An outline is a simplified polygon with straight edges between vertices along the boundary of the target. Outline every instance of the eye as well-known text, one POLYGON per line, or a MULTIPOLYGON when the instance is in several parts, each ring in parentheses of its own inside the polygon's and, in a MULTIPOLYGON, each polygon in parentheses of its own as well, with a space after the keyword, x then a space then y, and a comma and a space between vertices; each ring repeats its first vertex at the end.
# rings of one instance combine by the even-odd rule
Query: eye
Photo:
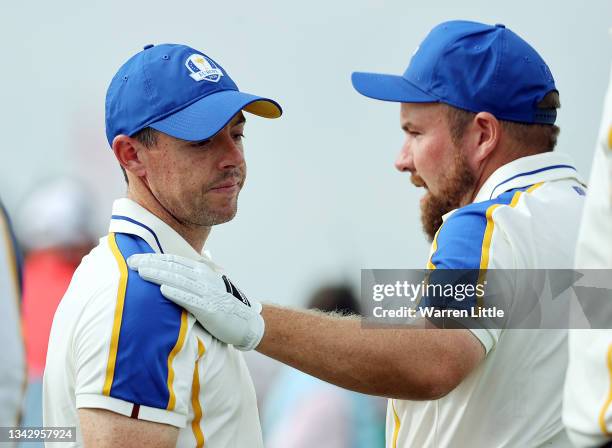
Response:
POLYGON ((194 142, 190 145, 195 148, 205 148, 210 145, 210 144, 212 140, 211 139, 201 140, 203 141, 194 142))
POLYGON ((239 142, 246 137, 245 136, 243 133, 238 133, 234 135, 234 140, 239 142))

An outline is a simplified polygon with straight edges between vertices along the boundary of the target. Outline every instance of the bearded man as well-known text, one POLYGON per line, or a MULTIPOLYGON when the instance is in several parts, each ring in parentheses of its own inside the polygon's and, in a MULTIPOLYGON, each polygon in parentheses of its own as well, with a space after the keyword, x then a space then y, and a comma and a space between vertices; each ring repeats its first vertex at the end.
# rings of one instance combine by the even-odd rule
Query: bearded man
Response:
MULTIPOLYGON (((403 76, 354 72, 351 82, 363 96, 400 103, 400 124, 406 138, 396 162, 396 169, 410 174, 413 184, 427 189, 420 205, 425 232, 433 242, 427 265, 431 270, 454 269, 461 270, 571 268, 584 194, 583 184, 568 157, 553 152, 559 130, 554 124, 560 99, 551 73, 543 59, 528 43, 504 26, 454 20, 436 26, 419 46, 403 76)), ((222 283, 204 265, 172 257, 136 255, 127 262, 145 278, 162 285, 162 294, 189 310, 215 337, 244 349, 253 349, 326 381, 358 392, 389 397, 386 438, 388 447, 446 447, 453 446, 500 447, 570 446, 561 421, 561 393, 567 360, 567 330, 532 331, 497 328, 463 328, 379 329, 365 328, 359 319, 292 310, 270 305, 248 307, 222 291, 222 283)), ((514 295, 521 299, 520 284, 514 295)))

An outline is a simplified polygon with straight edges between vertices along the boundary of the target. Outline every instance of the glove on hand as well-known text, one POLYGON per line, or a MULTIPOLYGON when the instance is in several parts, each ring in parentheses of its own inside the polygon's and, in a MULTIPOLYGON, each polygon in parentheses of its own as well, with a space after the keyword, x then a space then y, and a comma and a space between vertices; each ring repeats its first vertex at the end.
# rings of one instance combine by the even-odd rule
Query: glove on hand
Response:
POLYGON ((137 270, 142 279, 161 285, 161 293, 168 299, 190 312, 209 333, 221 341, 230 344, 243 351, 254 349, 260 342, 264 332, 264 320, 260 314, 262 307, 260 303, 254 300, 249 300, 226 276, 214 271, 207 263, 195 261, 181 256, 160 254, 136 254, 129 257, 127 261, 129 268, 137 270))

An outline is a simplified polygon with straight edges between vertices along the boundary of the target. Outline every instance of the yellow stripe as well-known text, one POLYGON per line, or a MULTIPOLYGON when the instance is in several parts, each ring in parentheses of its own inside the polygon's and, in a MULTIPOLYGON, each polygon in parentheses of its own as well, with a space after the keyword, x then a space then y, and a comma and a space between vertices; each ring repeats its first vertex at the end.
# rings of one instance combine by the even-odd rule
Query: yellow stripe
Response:
POLYGON ((610 382, 610 389, 606 400, 600 412, 599 417, 599 425, 602 433, 608 436, 612 435, 607 428, 605 416, 609 407, 612 402, 612 344, 610 344, 608 349, 607 356, 607 366, 609 374, 610 382))
POLYGON ((517 193, 516 191, 509 205, 512 209, 513 208, 517 205, 518 201, 519 200, 522 193, 523 192, 519 191, 517 193))
MULTIPOLYGON (((493 213, 501 204, 494 204, 487 208, 486 213, 487 224, 486 225, 481 251, 481 257, 479 274, 478 279, 478 285, 483 285, 486 278, 486 272, 489 262, 491 241, 494 227, 494 222, 492 218, 493 213)), ((478 294, 476 302, 478 308, 481 308, 483 304, 482 302, 483 298, 482 294, 478 294)), ((518 196, 520 196, 520 192, 517 192, 513 197, 511 204, 518 200, 518 196)))
MULTIPOLYGON (((502 204, 494 204, 487 208, 486 215, 487 222, 481 250, 480 272, 479 275, 478 284, 483 284, 486 276, 486 272, 490 259, 490 251, 491 243, 494 227, 494 223, 492 216, 494 212, 502 204)), ((523 192, 517 191, 513 196, 509 205, 512 209, 516 207, 523 192)), ((531 193, 536 189, 543 185, 543 181, 533 185, 526 190, 527 193, 531 193)), ((477 304, 480 308, 482 297, 478 295, 477 304)))
POLYGON ((435 233, 434 238, 432 244, 432 248, 431 255, 428 261, 427 265, 427 269, 431 269, 432 270, 436 269, 436 267, 432 262, 433 255, 434 255, 437 250, 437 238, 443 225, 443 223, 435 233))
POLYGON ((119 335, 121 327, 128 275, 127 265, 117 245, 114 233, 110 233, 108 237, 108 242, 111 250, 117 262, 120 273, 119 285, 117 295, 114 317, 109 354, 108 359, 105 380, 103 388, 103 395, 109 396, 114 376, 118 347, 119 335))
POLYGON ((198 358, 196 361, 193 377, 192 390, 192 405, 194 412, 194 418, 192 422, 192 430, 197 443, 196 448, 203 448, 205 441, 200 425, 200 423, 203 413, 199 400, 200 388, 198 362, 205 352, 205 346, 198 337, 198 358))
POLYGON ((545 183, 543 182, 539 182, 541 183, 536 183, 526 190, 527 193, 531 193, 532 192, 536 189, 540 187, 545 183))
POLYGON ((394 404, 394 400, 391 400, 391 405, 394 417, 394 429, 392 443, 392 448, 397 448, 397 442, 399 431, 401 424, 400 420, 395 408, 394 404))
POLYGON ((612 150, 612 125, 611 125, 608 132, 608 149, 612 150))
POLYGON ((169 392, 169 399, 167 407, 167 410, 174 410, 176 399, 173 387, 174 373, 172 364, 175 357, 179 353, 183 346, 185 339, 186 332, 187 328, 187 313, 184 309, 181 316, 181 324, 178 339, 173 349, 169 355, 167 363, 168 367, 168 374, 167 385, 169 392))
MULTIPOLYGON (((487 269, 489 261, 491 241, 494 228, 494 222, 492 218, 493 212, 502 204, 494 204, 489 207, 486 212, 487 223, 483 240, 481 255, 480 270, 487 269)), ((522 193, 520 190, 514 194, 509 206, 513 208, 517 205, 522 193)), ((527 193, 530 193, 541 186, 544 182, 540 182, 531 186, 531 187, 526 190, 527 193)))
POLYGON ((494 222, 492 218, 493 213, 501 204, 494 204, 487 208, 486 212, 486 216, 487 222, 484 235, 481 251, 481 255, 480 268, 482 270, 488 267, 490 253, 490 249, 492 237, 494 226, 494 222))

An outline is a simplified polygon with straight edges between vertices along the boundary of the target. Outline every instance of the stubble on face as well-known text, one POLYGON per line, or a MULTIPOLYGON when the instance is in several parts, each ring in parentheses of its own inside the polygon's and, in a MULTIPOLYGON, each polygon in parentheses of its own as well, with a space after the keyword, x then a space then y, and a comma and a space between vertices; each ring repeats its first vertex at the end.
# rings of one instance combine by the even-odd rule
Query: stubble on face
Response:
MULTIPOLYGON (((435 234, 441 226, 443 221, 442 217, 447 213, 466 204, 468 195, 472 192, 476 182, 476 178, 469 167, 465 157, 460 148, 455 148, 455 156, 452 164, 442 175, 439 185, 439 191, 435 194, 428 190, 421 204, 421 217, 423 229, 430 242, 433 241, 435 234)), ((425 182, 417 174, 413 174, 411 181, 417 186, 424 186, 425 182)))
POLYGON ((164 207, 180 223, 189 227, 210 227, 227 222, 233 219, 237 212, 238 196, 245 182, 246 170, 238 167, 221 173, 214 179, 195 191, 186 190, 177 198, 164 197, 163 193, 157 198, 164 207), (238 190, 235 194, 227 195, 211 192, 213 188, 226 181, 231 181, 238 184, 238 190))

